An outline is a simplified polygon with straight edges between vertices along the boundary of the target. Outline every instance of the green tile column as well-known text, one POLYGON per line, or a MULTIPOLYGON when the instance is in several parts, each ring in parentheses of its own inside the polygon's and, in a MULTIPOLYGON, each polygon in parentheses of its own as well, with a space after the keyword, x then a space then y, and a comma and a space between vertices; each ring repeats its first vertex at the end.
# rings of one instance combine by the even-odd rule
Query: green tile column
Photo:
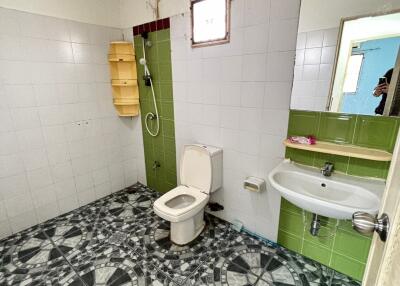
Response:
MULTIPOLYGON (((143 80, 144 68, 139 63, 139 59, 143 57, 142 39, 139 35, 134 37, 134 42, 136 55, 138 75, 139 93, 141 113, 145 158, 147 183, 148 186, 160 192, 166 192, 176 187, 176 155, 173 102, 172 79, 171 59, 170 36, 170 28, 148 33, 148 39, 151 43, 151 47, 146 47, 146 59, 152 77, 160 121, 160 132, 156 137, 152 137, 147 131, 145 125, 145 117, 148 112, 155 112, 153 101, 151 88, 145 85, 143 80), (160 167, 154 168, 155 161, 160 162, 160 167)), ((149 120, 150 129, 154 132, 156 126, 154 120, 149 120)))

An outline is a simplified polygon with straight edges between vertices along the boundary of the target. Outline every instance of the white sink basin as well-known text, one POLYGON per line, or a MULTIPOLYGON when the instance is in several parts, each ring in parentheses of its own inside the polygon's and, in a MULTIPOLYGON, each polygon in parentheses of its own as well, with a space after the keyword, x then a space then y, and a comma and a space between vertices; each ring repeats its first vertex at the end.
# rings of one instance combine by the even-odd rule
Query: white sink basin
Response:
POLYGON ((297 206, 310 212, 324 216, 339 219, 351 219, 354 212, 361 211, 373 214, 377 214, 379 209, 381 196, 384 190, 385 184, 382 180, 361 178, 337 173, 333 173, 331 177, 325 177, 321 174, 319 169, 304 166, 296 164, 289 160, 285 160, 269 173, 269 180, 272 186, 287 200, 297 206))

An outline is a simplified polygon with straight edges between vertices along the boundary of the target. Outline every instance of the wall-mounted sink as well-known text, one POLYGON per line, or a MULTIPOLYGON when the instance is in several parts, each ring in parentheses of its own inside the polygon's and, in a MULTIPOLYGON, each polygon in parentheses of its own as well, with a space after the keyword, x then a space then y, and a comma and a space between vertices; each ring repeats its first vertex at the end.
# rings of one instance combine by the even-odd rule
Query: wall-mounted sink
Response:
POLYGON ((373 214, 377 214, 379 209, 381 196, 384 190, 385 184, 382 180, 362 178, 336 173, 329 177, 325 177, 321 174, 319 169, 299 165, 286 159, 275 168, 269 175, 269 180, 272 186, 280 192, 281 196, 290 202, 299 207, 313 213, 324 216, 339 219, 351 219, 354 212, 361 211, 373 214))

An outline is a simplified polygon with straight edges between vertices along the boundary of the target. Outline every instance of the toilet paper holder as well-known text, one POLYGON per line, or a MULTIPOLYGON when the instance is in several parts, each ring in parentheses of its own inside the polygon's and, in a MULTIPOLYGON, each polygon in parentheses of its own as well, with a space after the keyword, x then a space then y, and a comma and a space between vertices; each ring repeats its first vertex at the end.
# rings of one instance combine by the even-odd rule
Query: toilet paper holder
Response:
POLYGON ((266 189, 266 183, 264 179, 259 178, 250 176, 251 177, 248 177, 244 180, 243 187, 246 191, 247 190, 254 192, 260 192, 266 189))

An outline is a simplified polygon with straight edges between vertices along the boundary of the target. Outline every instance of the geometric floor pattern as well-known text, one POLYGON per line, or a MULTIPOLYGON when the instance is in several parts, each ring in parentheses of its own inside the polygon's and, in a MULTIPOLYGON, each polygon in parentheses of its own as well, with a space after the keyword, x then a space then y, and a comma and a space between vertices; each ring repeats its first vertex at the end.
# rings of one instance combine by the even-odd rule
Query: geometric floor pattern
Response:
POLYGON ((209 214, 205 216, 206 226, 203 232, 196 240, 185 246, 174 245, 169 239, 169 223, 158 217, 151 207, 160 194, 138 183, 130 187, 68 213, 15 234, 0 241, 0 285, 80 285, 84 286, 101 285, 117 286, 122 285, 232 285, 294 285, 299 286, 328 285, 361 285, 350 278, 314 261, 281 247, 258 240, 246 234, 237 232, 227 223, 209 214))

